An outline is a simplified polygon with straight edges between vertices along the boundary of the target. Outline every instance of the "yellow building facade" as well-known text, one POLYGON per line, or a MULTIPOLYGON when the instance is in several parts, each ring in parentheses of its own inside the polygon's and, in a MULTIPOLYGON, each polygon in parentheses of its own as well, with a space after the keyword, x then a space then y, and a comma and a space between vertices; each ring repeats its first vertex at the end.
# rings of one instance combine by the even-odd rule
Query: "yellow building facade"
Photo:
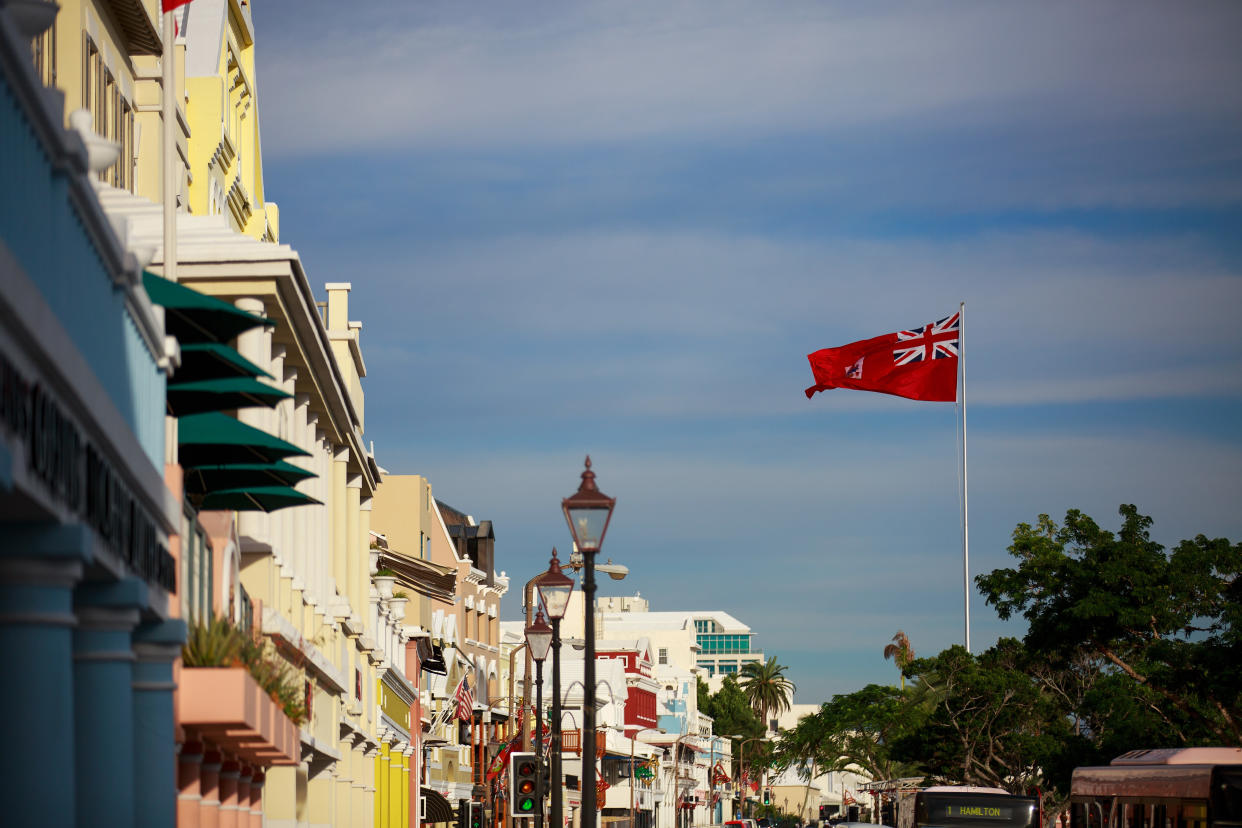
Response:
MULTIPOLYGON (((156 202, 161 201, 161 56, 162 50, 160 0, 62 0, 54 24, 32 43, 32 57, 45 85, 61 93, 65 123, 84 128, 119 147, 117 159, 106 168, 93 174, 97 180, 156 202), (84 121, 70 117, 80 110, 86 113, 84 121)), ((179 37, 172 50, 176 69, 177 128, 175 132, 179 162, 178 199, 183 204, 188 190, 188 125, 185 115, 184 40, 179 37)))
POLYGON ((197 215, 223 215, 232 229, 263 241, 279 241, 278 208, 265 200, 256 89, 254 34, 249 5, 233 0, 197 0, 186 7, 184 18, 186 112, 191 136, 188 142, 189 163, 193 173, 188 191, 188 212, 197 215))
MULTIPOLYGON (((216 615, 250 631, 303 689, 304 720, 285 719, 277 704, 261 747, 180 715, 170 727, 181 755, 172 757, 181 794, 175 807, 179 825, 234 818, 276 826, 402 826, 445 821, 449 804, 477 798, 475 786, 483 777, 482 751, 507 713, 499 680, 499 603, 509 580, 495 571, 492 526, 435 501, 428 480, 413 475, 384 478, 366 441, 362 324, 349 316, 350 283, 311 284, 297 251, 280 243, 279 212, 264 191, 251 4, 237 0, 195 0, 175 11, 176 210, 178 283, 271 322, 243 332, 230 345, 289 397, 269 407, 240 408, 235 418, 302 450, 288 462, 314 475, 295 485, 316 503, 273 511, 195 511, 185 499, 178 453, 180 423, 155 398, 138 431, 156 466, 162 458, 178 528, 167 537, 179 584, 167 597, 167 613, 197 622, 216 615), (448 718, 452 691, 468 679, 477 700, 469 727, 448 718), (393 480, 394 493, 378 518, 384 479, 393 480), (402 570, 399 579, 379 573, 390 565, 402 570)), ((51 28, 34 38, 30 55, 63 120, 87 143, 115 144, 116 159, 90 173, 101 208, 139 271, 163 272, 160 0, 63 0, 51 28)), ((159 369, 175 384, 181 357, 177 342, 157 338, 159 369)), ((183 688, 207 675, 176 667, 183 688)))
POLYGON ((430 481, 419 475, 385 474, 375 499, 373 525, 383 538, 382 571, 390 571, 397 587, 410 590, 409 635, 416 641, 420 659, 418 725, 421 737, 413 768, 422 800, 432 799, 441 806, 418 818, 429 823, 445 821, 449 807, 458 811, 463 801, 490 801, 477 791, 487 787, 485 761, 488 746, 495 743, 508 716, 508 703, 500 681, 499 603, 509 586, 507 574, 495 570, 495 539, 491 521, 480 521, 435 499, 430 481), (468 682, 476 700, 469 723, 456 718, 454 692, 463 680, 468 682))

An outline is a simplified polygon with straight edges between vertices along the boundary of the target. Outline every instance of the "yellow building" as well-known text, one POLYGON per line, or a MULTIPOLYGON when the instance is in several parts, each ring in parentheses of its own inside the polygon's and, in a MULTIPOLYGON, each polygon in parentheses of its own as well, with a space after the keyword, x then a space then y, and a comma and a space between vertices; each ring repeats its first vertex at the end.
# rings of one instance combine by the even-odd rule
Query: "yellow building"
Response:
POLYGON ((495 744, 508 717, 508 702, 499 677, 499 601, 510 585, 506 574, 495 572, 495 540, 491 521, 479 521, 433 498, 431 483, 420 475, 385 475, 376 496, 373 525, 383 538, 383 551, 378 560, 382 571, 390 570, 397 586, 411 590, 413 604, 408 617, 419 624, 408 631, 417 640, 419 669, 419 747, 413 768, 429 813, 418 815, 421 822, 443 822, 449 818, 448 807, 459 809, 462 801, 491 802, 477 791, 486 787, 485 759, 487 747, 495 744), (455 718, 454 692, 466 680, 476 699, 469 724, 455 718))
POLYGON ((253 23, 249 4, 231 0, 196 0, 186 6, 182 36, 186 45, 184 62, 187 116, 191 133, 188 143, 189 163, 193 173, 188 194, 188 212, 197 215, 223 215, 232 229, 263 241, 279 241, 278 210, 274 203, 265 202, 255 76, 253 23))
MULTIPOLYGON (((265 200, 254 69, 254 34, 248 4, 232 0, 198 0, 177 10, 178 209, 176 214, 178 283, 273 322, 238 335, 235 350, 271 379, 264 382, 289 396, 270 408, 242 408, 236 419, 296 447, 304 455, 288 461, 313 475, 296 486, 318 502, 277 511, 197 511, 185 503, 179 537, 170 542, 182 583, 172 607, 198 620, 215 613, 252 628, 288 675, 301 684, 306 718, 294 731, 293 745, 255 753, 213 732, 214 712, 199 707, 179 721, 186 739, 180 755, 180 816, 260 808, 267 825, 370 825, 376 817, 377 783, 406 790, 411 743, 393 735, 408 727, 415 689, 404 677, 406 644, 399 600, 380 599, 373 590, 368 552, 370 503, 380 476, 374 458, 363 443, 365 365, 359 343, 361 324, 348 318, 349 284, 328 284, 324 301, 317 301, 296 251, 279 243, 278 212, 265 200), (384 734, 387 778, 375 779, 384 734), (239 779, 248 781, 250 802, 240 802, 239 779), (265 776, 243 764, 254 761, 267 770, 265 776), (263 766, 266 756, 284 764, 263 766)), ((158 274, 163 264, 160 164, 159 0, 66 0, 51 33, 38 38, 34 54, 37 70, 65 85, 64 118, 120 146, 119 158, 96 176, 98 198, 128 250, 158 274), (85 106, 90 114, 86 122, 71 113, 85 106)), ((192 429, 182 420, 167 420, 167 456, 174 494, 181 495, 178 464, 192 429)), ((409 795, 382 800, 386 809, 409 809, 409 795)), ((165 357, 176 383, 178 355, 174 347, 165 357)), ((163 401, 152 411, 164 432, 163 401)))
MULTIPOLYGON (((157 202, 161 200, 161 51, 160 0, 62 0, 54 25, 33 41, 33 58, 46 86, 58 89, 63 95, 63 116, 70 125, 83 127, 120 148, 115 162, 93 175, 100 181, 157 202), (69 116, 81 109, 88 113, 82 122, 69 116)), ((182 85, 183 42, 179 39, 173 50, 177 71, 177 154, 181 163, 178 184, 179 201, 183 202, 187 189, 188 134, 182 85)))

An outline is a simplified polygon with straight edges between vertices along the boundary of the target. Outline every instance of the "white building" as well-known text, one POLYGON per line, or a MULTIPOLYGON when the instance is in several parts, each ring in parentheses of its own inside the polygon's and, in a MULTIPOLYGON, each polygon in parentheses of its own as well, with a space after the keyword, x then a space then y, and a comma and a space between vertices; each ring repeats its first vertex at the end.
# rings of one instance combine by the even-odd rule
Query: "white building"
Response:
POLYGON ((630 596, 596 598, 597 635, 609 638, 636 638, 645 636, 652 640, 657 665, 675 665, 686 669, 695 668, 713 692, 719 689, 724 675, 736 675, 745 663, 762 663, 765 659, 763 652, 754 647, 754 635, 750 627, 727 613, 719 610, 691 611, 684 610, 652 612, 646 599, 637 594, 630 596))

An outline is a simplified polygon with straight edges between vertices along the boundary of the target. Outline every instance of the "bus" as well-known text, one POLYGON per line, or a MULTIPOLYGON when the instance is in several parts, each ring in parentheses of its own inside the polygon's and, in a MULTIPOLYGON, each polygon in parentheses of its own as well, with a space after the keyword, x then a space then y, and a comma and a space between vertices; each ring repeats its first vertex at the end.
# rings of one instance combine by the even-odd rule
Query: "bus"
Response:
POLYGON ((1242 828, 1242 748, 1207 747, 1201 748, 1135 750, 1119 756, 1106 766, 1076 768, 1072 773, 1070 795, 1070 828, 1242 828))
POLYGON ((1035 828, 1039 828, 1039 802, 1037 798, 1013 795, 1000 788, 965 786, 934 786, 917 791, 914 798, 913 828, 1035 828))
POLYGON ((905 801, 897 821, 899 828, 1040 828, 1040 811, 1038 798, 1014 795, 1000 788, 968 786, 934 786, 915 791, 911 807, 905 801))

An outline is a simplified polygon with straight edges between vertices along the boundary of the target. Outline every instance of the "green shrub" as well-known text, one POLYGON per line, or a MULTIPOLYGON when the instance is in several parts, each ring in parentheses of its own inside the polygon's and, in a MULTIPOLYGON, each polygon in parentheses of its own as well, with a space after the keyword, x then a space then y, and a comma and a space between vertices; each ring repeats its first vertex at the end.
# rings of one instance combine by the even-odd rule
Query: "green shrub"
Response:
POLYGON ((308 718, 303 696, 303 681, 299 672, 287 666, 270 645, 249 636, 235 626, 229 619, 213 616, 189 625, 187 640, 182 649, 183 664, 187 667, 209 667, 222 668, 244 666, 262 689, 276 703, 281 706, 286 716, 296 725, 302 725, 308 718))
POLYGON ((247 637, 227 619, 213 616, 189 625, 187 639, 182 649, 183 664, 188 667, 233 667, 241 663, 242 651, 247 641, 247 637))

